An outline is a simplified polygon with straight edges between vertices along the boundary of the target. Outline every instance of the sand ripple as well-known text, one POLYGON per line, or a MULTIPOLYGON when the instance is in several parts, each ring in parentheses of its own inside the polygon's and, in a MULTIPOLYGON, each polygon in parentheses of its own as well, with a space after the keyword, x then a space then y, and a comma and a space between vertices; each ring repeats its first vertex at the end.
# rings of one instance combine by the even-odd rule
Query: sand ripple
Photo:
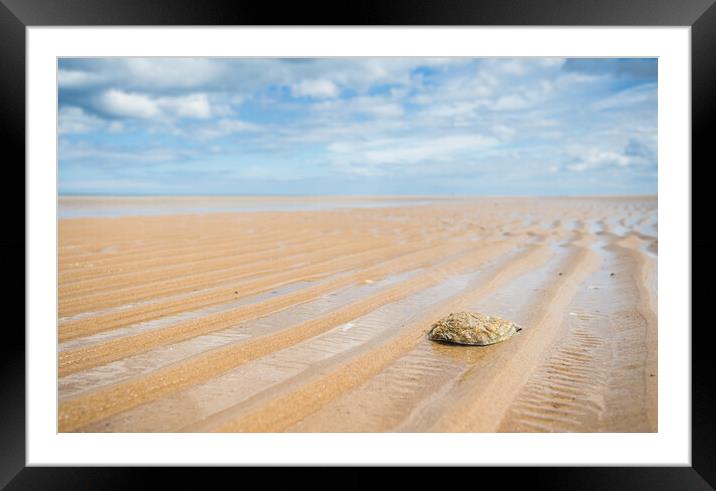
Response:
POLYGON ((58 350, 59 430, 101 432, 249 431, 374 432, 394 431, 579 432, 652 432, 657 430, 656 199, 646 198, 442 199, 429 205, 311 211, 216 213, 197 215, 73 219, 60 221, 58 350), (505 343, 486 347, 455 347, 429 342, 424 334, 434 321, 452 311, 473 309, 518 322, 525 330, 505 343))

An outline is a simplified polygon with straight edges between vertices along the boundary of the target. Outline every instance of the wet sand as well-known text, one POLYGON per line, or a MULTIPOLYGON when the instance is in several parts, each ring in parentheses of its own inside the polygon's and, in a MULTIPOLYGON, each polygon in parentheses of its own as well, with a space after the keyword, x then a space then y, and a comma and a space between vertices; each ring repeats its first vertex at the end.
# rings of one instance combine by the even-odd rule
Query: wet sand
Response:
POLYGON ((375 201, 361 197, 361 207, 305 208, 312 198, 301 198, 304 209, 70 218, 59 221, 58 428, 67 432, 657 432, 657 200, 650 197, 628 198, 496 198, 375 201), (486 347, 452 346, 429 341, 425 335, 434 320, 458 310, 474 310, 511 319, 524 331, 504 342, 486 347))

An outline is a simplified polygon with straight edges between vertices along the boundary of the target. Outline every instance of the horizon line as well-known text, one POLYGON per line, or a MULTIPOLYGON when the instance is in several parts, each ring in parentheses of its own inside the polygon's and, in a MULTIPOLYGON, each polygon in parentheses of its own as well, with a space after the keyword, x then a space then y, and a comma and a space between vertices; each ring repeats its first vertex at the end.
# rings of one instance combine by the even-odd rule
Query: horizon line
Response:
POLYGON ((387 197, 418 198, 432 197, 437 198, 476 198, 480 197, 495 198, 520 198, 533 197, 537 198, 578 197, 658 197, 658 193, 646 194, 642 193, 628 194, 621 193, 613 194, 369 194, 365 193, 349 194, 303 194, 299 193, 253 194, 248 193, 240 194, 201 194, 179 193, 71 193, 73 192, 56 193, 58 198, 69 197, 90 197, 95 198, 118 197, 188 197, 204 198, 211 197, 224 197, 228 198, 237 197, 263 198, 278 197, 310 197, 363 198, 387 197))

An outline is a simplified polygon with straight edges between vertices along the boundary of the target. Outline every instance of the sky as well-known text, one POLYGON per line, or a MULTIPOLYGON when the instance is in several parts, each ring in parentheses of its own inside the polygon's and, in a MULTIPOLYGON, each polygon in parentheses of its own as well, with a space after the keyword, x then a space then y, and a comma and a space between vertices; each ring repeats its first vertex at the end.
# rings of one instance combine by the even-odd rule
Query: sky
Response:
POLYGON ((61 194, 332 195, 597 195, 657 194, 657 59, 571 58, 407 58, 246 59, 242 58, 63 58, 58 61, 58 115, 59 189, 61 194))

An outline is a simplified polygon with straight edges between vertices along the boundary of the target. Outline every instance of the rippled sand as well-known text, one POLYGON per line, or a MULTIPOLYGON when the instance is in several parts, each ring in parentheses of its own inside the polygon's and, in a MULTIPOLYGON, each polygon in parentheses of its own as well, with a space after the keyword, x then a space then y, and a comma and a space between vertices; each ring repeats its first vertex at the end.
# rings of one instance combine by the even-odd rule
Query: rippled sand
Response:
POLYGON ((63 219, 59 226, 59 327, 58 348, 59 432, 177 432, 181 431, 318 432, 653 432, 657 430, 657 198, 439 199, 428 205, 303 211, 260 211, 207 214, 63 219), (457 310, 474 310, 511 319, 525 329, 504 343, 483 347, 443 345, 426 340, 425 333, 436 319, 457 310))

